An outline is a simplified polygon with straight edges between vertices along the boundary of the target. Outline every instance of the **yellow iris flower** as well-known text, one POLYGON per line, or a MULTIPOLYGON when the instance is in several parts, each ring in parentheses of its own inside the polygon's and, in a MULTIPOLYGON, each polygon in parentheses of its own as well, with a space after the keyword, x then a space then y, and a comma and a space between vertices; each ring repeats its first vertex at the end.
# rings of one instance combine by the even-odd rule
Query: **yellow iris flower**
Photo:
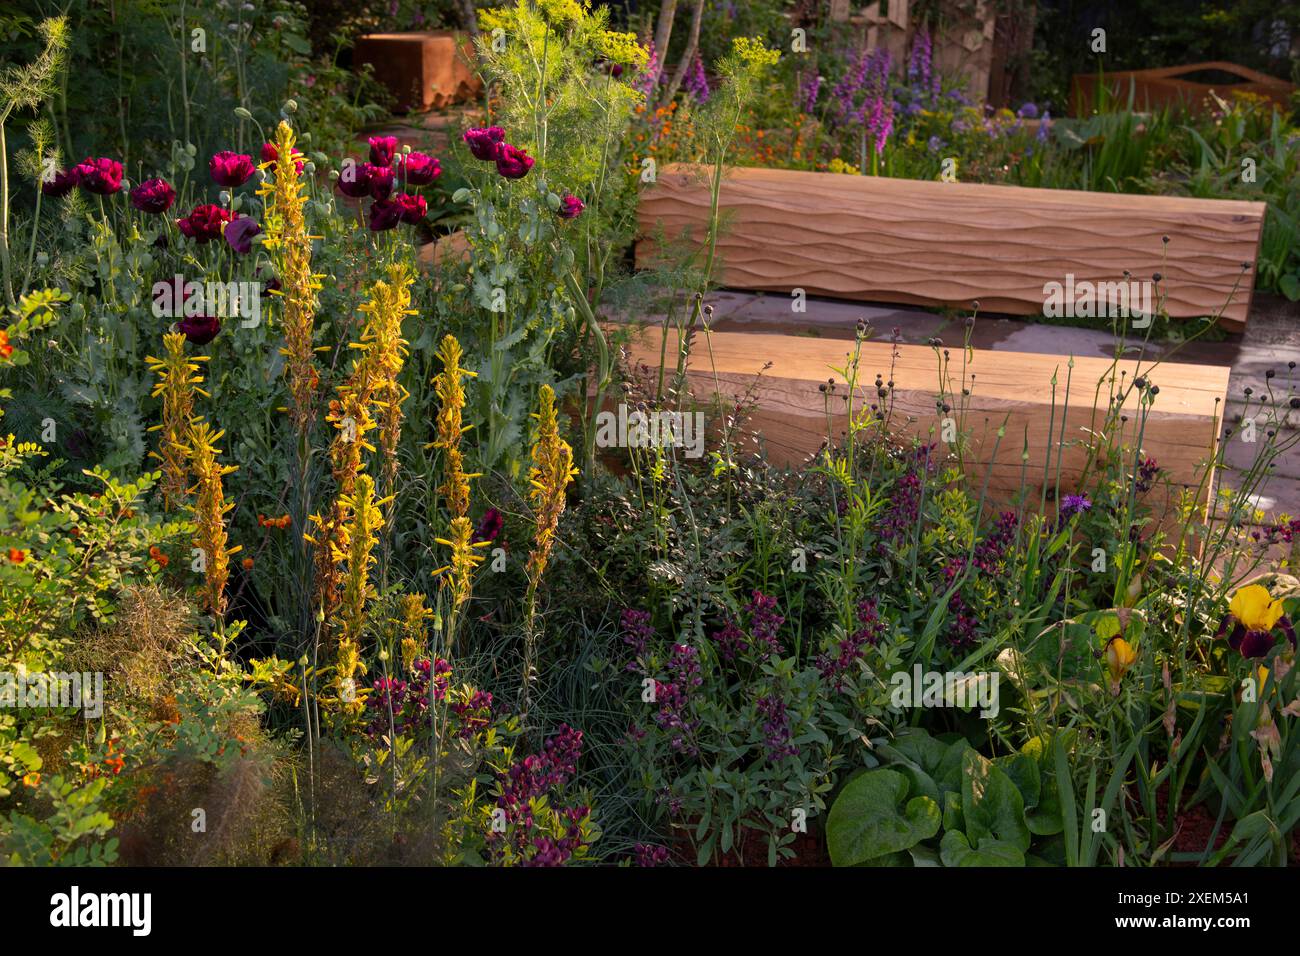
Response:
POLYGON ((1249 631, 1268 633, 1274 628, 1284 612, 1282 602, 1272 598, 1267 588, 1257 584, 1243 587, 1234 595, 1229 608, 1230 614, 1249 631))

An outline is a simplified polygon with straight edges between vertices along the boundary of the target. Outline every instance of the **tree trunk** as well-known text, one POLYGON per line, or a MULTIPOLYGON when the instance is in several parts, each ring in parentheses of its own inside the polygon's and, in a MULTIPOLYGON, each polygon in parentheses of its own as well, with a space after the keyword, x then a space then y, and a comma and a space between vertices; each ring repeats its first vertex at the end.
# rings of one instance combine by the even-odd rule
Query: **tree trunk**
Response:
POLYGON ((660 12, 656 22, 654 41, 654 49, 662 69, 670 40, 677 6, 677 0, 661 0, 660 12))
POLYGON ((685 75, 696 55, 701 27, 704 0, 695 0, 692 15, 691 27, 686 48, 669 84, 665 89, 660 101, 661 107, 669 104, 679 89, 684 79, 685 75))

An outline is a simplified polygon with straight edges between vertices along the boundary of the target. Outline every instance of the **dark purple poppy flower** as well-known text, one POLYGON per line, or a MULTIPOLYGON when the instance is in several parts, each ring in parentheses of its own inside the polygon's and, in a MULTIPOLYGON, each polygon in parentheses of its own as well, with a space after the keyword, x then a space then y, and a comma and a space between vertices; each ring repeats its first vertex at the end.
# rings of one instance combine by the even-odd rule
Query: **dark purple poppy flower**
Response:
POLYGON ((489 508, 484 514, 479 523, 474 534, 473 541, 477 543, 495 541, 502 532, 504 525, 503 515, 496 508, 489 508))
POLYGON ((521 179, 526 176, 533 166, 535 161, 522 149, 506 143, 501 143, 496 156, 496 166, 499 174, 508 179, 521 179))
POLYGON ((78 176, 75 168, 56 173, 52 180, 43 181, 41 188, 44 195, 56 198, 64 196, 73 190, 78 184, 78 176))
POLYGON ((182 317, 176 324, 177 329, 184 334, 189 342, 195 345, 200 346, 210 343, 221 330, 221 322, 220 318, 213 316, 182 317))
POLYGON ((273 277, 264 282, 260 297, 269 297, 272 292, 280 290, 283 287, 281 282, 277 277, 273 277))
POLYGON ((253 238, 263 232, 260 226, 253 218, 246 216, 240 216, 232 221, 225 227, 224 234, 227 243, 239 254, 245 255, 252 251, 253 238))
POLYGON ((398 149, 398 139, 393 136, 377 136, 368 138, 368 142, 370 149, 370 160, 372 164, 383 167, 389 167, 398 149))
POLYGON ((388 167, 372 164, 366 164, 366 175, 370 184, 370 195, 376 199, 387 199, 391 195, 395 177, 394 170, 388 167))
POLYGON ((143 212, 151 214, 160 214, 167 211, 174 203, 176 195, 172 186, 161 178, 155 178, 139 184, 130 190, 129 197, 133 206, 143 212))
POLYGON ((213 204, 203 204, 195 207, 187 217, 177 220, 177 226, 183 235, 200 243, 204 243, 221 238, 225 227, 230 221, 233 215, 230 211, 213 204))
POLYGON ((251 178, 256 168, 251 157, 245 154, 238 154, 228 150, 216 152, 210 159, 209 168, 212 179, 219 185, 229 189, 241 186, 251 178))
POLYGON ((569 220, 576 219, 585 210, 585 204, 577 197, 571 194, 566 194, 561 201, 560 207, 556 214, 562 219, 569 220))
POLYGON ((499 146, 504 142, 505 132, 501 127, 494 126, 485 128, 472 128, 465 131, 462 137, 473 155, 477 159, 490 162, 496 160, 499 146))
POLYGON ((419 152, 411 152, 402 158, 400 166, 407 184, 411 186, 423 186, 431 184, 441 173, 440 164, 437 159, 419 152))
POLYGON ((123 168, 121 163, 113 159, 100 157, 102 158, 88 158, 74 168, 79 185, 91 193, 101 195, 109 195, 120 191, 123 177, 123 168))
POLYGON ((402 209, 401 220, 406 223, 414 225, 420 222, 425 216, 427 212, 427 204, 424 196, 401 193, 395 196, 393 201, 397 203, 402 209))
POLYGON ((369 209, 368 228, 372 231, 384 231, 394 228, 402 221, 404 210, 399 202, 389 199, 383 199, 374 201, 369 209))
POLYGON ((337 182, 337 187, 339 191, 350 198, 359 199, 369 196, 371 192, 370 170, 374 168, 371 164, 361 164, 349 159, 344 165, 337 182))

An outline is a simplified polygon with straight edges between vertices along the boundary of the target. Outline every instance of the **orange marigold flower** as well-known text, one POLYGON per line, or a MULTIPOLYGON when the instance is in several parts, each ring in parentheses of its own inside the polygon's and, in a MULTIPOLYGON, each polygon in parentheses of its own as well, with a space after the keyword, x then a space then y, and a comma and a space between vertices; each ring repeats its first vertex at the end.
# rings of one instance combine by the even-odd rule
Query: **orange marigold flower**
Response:
POLYGON ((151 546, 149 550, 149 556, 161 567, 166 567, 169 562, 168 556, 161 551, 157 546, 151 546))
POLYGON ((27 554, 21 549, 12 547, 8 549, 8 558, 11 563, 18 564, 22 563, 26 560, 27 554))
POLYGON ((242 567, 246 570, 251 570, 254 565, 254 559, 250 557, 246 557, 242 562, 242 567))
POLYGON ((6 331, 0 329, 0 357, 8 358, 12 355, 14 348, 10 343, 6 331))
POLYGON ((40 785, 41 775, 39 772, 33 772, 25 775, 22 779, 23 784, 28 787, 34 788, 40 785))

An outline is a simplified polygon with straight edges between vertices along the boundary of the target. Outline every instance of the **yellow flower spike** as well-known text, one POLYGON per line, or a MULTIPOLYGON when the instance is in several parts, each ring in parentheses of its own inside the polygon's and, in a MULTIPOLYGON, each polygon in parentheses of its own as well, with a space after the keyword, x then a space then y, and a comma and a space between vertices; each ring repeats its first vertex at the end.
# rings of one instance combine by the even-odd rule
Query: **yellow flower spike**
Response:
POLYGON ((290 411, 297 428, 304 432, 314 416, 315 392, 320 379, 314 360, 314 317, 317 304, 315 294, 320 287, 320 277, 311 272, 311 236, 307 233, 304 210, 307 198, 295 163, 303 157, 293 149, 296 139, 290 126, 282 120, 277 128, 274 142, 278 155, 273 165, 274 176, 264 180, 257 192, 265 201, 264 224, 265 232, 264 247, 269 251, 282 288, 276 299, 282 304, 285 365, 292 400, 290 411))
POLYGON ((455 337, 449 334, 443 339, 436 354, 443 365, 443 370, 434 379, 435 392, 439 400, 439 410, 436 420, 438 438, 432 445, 443 450, 445 480, 439 490, 447 501, 453 519, 467 517, 469 508, 469 479, 475 476, 466 474, 459 440, 467 429, 463 423, 462 413, 467 400, 461 381, 462 377, 474 377, 475 373, 461 368, 462 349, 455 337))
POLYGON ((451 549, 451 557, 448 565, 433 572, 435 577, 442 576, 443 586, 451 589, 453 607, 458 608, 471 596, 474 570, 485 559, 474 550, 487 546, 490 542, 473 542, 473 525, 467 517, 456 517, 451 522, 448 539, 435 539, 437 543, 443 544, 451 549))
POLYGON ((183 447, 189 427, 202 419, 193 416, 195 394, 208 395, 199 386, 203 381, 198 363, 209 360, 207 356, 185 357, 185 337, 181 332, 164 334, 165 358, 145 357, 150 369, 159 379, 151 393, 151 397, 163 396, 162 423, 150 430, 162 430, 158 452, 150 452, 150 457, 162 460, 164 477, 162 485, 164 507, 168 509, 180 502, 185 495, 189 476, 183 447))
POLYGON ((539 410, 534 416, 538 421, 537 439, 532 450, 533 466, 529 474, 530 496, 536 515, 534 547, 530 553, 526 567, 531 589, 535 590, 547 565, 560 518, 564 510, 566 489, 578 472, 572 464, 572 449, 559 435, 557 411, 554 392, 549 385, 543 385, 540 392, 539 410))
POLYGON ((225 613, 224 589, 228 578, 228 558, 241 548, 227 548, 228 539, 223 518, 235 505, 224 501, 222 478, 238 469, 234 466, 221 466, 217 460, 221 450, 214 445, 224 435, 223 431, 213 431, 205 421, 189 427, 186 444, 179 447, 187 460, 189 472, 196 480, 193 490, 197 497, 191 508, 196 528, 195 545, 203 552, 206 596, 208 609, 219 618, 225 613))
POLYGON ((1118 696, 1121 679, 1137 660, 1137 653, 1134 647, 1124 639, 1118 636, 1111 639, 1107 644, 1105 650, 1105 657, 1110 677, 1111 693, 1118 696))
POLYGON ((1268 590, 1263 585, 1251 584, 1238 590, 1232 599, 1229 608, 1230 614, 1249 631, 1267 633, 1273 630, 1284 611, 1281 600, 1273 600, 1268 590))

